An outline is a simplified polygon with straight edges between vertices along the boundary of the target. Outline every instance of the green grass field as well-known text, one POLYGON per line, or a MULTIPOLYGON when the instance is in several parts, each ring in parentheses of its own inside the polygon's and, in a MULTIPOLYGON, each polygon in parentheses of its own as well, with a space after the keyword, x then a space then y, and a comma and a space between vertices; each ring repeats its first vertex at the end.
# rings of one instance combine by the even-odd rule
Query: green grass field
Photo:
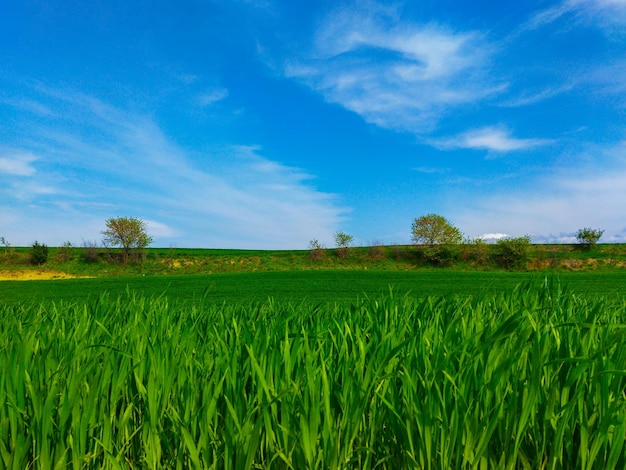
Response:
POLYGON ((190 300, 203 298, 214 303, 233 302, 242 303, 263 302, 270 298, 283 302, 350 302, 361 296, 375 296, 387 292, 391 288, 402 295, 408 293, 416 297, 431 295, 470 295, 488 292, 506 292, 521 282, 533 279, 556 278, 564 285, 581 294, 613 295, 626 293, 626 271, 602 272, 582 272, 550 274, 537 273, 433 270, 402 271, 334 270, 308 270, 304 271, 292 271, 198 275, 110 277, 91 279, 78 279, 43 281, 10 281, 0 282, 0 303, 11 304, 26 301, 30 302, 53 301, 83 301, 96 298, 104 291, 116 296, 129 290, 148 296, 164 295, 173 300, 190 300))
POLYGON ((380 273, 310 272, 287 276, 282 273, 212 276, 181 276, 162 296, 163 278, 123 279, 102 294, 103 280, 45 283, 51 302, 0 303, 0 469, 38 468, 267 469, 397 469, 402 468, 621 469, 626 467, 626 300, 613 277, 602 278, 593 288, 593 276, 579 277, 570 290, 544 276, 511 288, 523 275, 470 276, 466 273, 398 273, 396 277, 380 277, 380 273), (328 300, 387 289, 388 282, 399 286, 396 294, 375 295, 340 304, 328 300), (257 301, 259 296, 276 293, 299 302, 257 301), (57 298, 69 286, 80 287, 75 298, 57 298), (84 299, 78 294, 85 285, 94 288, 84 299), (243 301, 218 303, 239 294, 243 301))

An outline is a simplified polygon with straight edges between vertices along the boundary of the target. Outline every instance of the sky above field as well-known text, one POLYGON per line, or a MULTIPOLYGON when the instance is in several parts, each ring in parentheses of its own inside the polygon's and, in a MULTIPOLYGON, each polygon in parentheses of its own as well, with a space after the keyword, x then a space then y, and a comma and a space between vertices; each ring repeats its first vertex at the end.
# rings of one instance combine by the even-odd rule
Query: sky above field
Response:
POLYGON ((429 212, 443 215, 469 238, 531 235, 534 242, 574 242, 578 228, 605 229, 601 242, 626 242, 626 0, 583 0, 504 2, 490 0, 397 2, 302 0, 64 1, 0 1, 0 235, 13 245, 99 242, 109 217, 132 216, 145 220, 157 247, 307 248, 313 238, 332 248, 337 230, 354 236, 356 245, 410 243, 412 220, 429 212))

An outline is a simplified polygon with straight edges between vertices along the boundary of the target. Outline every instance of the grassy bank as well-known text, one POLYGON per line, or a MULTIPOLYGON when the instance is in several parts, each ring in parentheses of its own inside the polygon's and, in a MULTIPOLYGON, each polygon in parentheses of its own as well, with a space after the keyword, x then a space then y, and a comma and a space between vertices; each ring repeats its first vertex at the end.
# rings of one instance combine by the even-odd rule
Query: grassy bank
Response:
MULTIPOLYGON (((507 267, 502 264, 498 246, 463 244, 451 250, 451 259, 446 261, 444 266, 438 265, 425 257, 423 249, 410 246, 379 246, 350 248, 346 257, 340 257, 335 249, 325 249, 313 257, 311 250, 234 250, 167 248, 152 248, 145 250, 140 262, 131 263, 125 266, 120 263, 120 251, 95 247, 77 248, 51 247, 49 251, 48 261, 42 266, 30 265, 29 248, 11 248, 9 252, 0 249, 0 280, 3 272, 6 279, 28 277, 29 273, 48 273, 48 277, 78 276, 101 277, 143 275, 172 275, 305 270, 344 270, 406 271, 418 269, 446 269, 476 271, 505 271, 507 267)), ((521 271, 544 271, 559 272, 582 271, 618 271, 626 269, 626 244, 613 245, 605 244, 590 250, 584 250, 578 245, 531 245, 524 262, 512 270, 521 271)))

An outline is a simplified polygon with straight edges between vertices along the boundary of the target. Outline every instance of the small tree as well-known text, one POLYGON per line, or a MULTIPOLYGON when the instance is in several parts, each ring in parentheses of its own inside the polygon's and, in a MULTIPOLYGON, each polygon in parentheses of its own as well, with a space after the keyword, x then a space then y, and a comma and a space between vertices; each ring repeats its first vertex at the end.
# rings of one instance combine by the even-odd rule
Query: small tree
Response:
POLYGON ((420 217, 414 220, 412 226, 412 239, 415 244, 420 245, 424 244, 431 247, 435 245, 452 244, 459 244, 462 240, 462 235, 459 229, 454 226, 444 217, 436 214, 429 214, 420 217))
POLYGON ((514 238, 503 238, 496 241, 500 251, 499 255, 503 265, 508 269, 520 269, 525 267, 531 242, 530 236, 526 235, 526 236, 514 238))
POLYGON ((594 229, 587 227, 578 230, 576 237, 578 241, 584 248, 589 250, 594 248, 598 241, 604 233, 604 230, 594 229))
POLYGON ((106 221, 106 225, 107 229, 102 232, 104 236, 103 241, 105 245, 118 246, 122 248, 123 256, 123 265, 127 264, 131 252, 135 252, 137 255, 152 242, 152 238, 148 235, 145 222, 140 219, 132 217, 119 217, 117 218, 111 218, 106 221))
POLYGON ((337 256, 341 258, 345 258, 347 256, 350 245, 353 240, 353 236, 350 235, 343 232, 336 232, 334 236, 337 249, 337 256))
POLYGON ((32 246, 30 255, 31 263, 37 265, 43 265, 47 260, 49 251, 48 247, 44 244, 39 244, 36 240, 32 246))

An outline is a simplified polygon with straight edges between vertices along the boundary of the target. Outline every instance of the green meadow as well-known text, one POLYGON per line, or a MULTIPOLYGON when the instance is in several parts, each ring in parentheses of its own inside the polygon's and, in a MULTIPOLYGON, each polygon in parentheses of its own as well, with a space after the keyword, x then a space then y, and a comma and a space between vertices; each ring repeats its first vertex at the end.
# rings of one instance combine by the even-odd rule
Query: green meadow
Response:
POLYGON ((338 260, 330 257, 313 266, 303 253, 221 252, 208 262, 206 252, 164 253, 148 256, 143 265, 121 268, 102 262, 84 266, 74 260, 65 267, 100 277, 38 281, 2 281, 0 285, 0 469, 118 469, 123 468, 214 469, 369 469, 543 468, 620 469, 626 467, 626 272, 621 268, 506 271, 501 269, 408 268, 416 260, 401 256, 367 264, 364 259, 338 260), (268 269, 242 269, 253 260, 268 269), (289 258, 293 269, 278 269, 289 258))

